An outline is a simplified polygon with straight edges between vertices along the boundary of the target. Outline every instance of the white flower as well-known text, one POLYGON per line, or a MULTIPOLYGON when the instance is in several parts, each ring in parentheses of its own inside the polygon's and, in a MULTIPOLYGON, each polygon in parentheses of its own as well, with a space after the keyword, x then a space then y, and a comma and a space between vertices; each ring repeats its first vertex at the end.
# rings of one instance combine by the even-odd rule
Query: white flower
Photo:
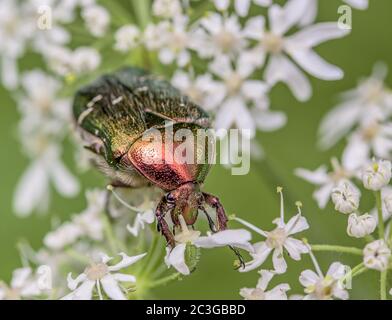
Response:
POLYGON ((215 93, 217 101, 221 100, 219 109, 216 113, 215 126, 218 129, 229 129, 232 127, 242 130, 242 134, 247 134, 249 139, 255 136, 258 119, 267 113, 270 115, 276 115, 279 119, 270 123, 275 129, 281 127, 285 122, 285 117, 279 113, 275 113, 265 110, 265 96, 268 89, 267 85, 261 81, 248 79, 254 70, 240 57, 234 69, 231 62, 227 56, 223 56, 215 60, 210 66, 210 70, 221 79, 221 83, 215 87, 215 93), (248 107, 249 103, 255 107, 252 114, 248 107))
POLYGON ((100 37, 104 36, 107 30, 110 23, 110 15, 108 11, 103 6, 95 5, 96 4, 83 8, 81 15, 85 22, 87 28, 92 35, 96 37, 100 37))
POLYGON ((316 270, 317 268, 317 273, 311 270, 306 270, 302 272, 299 278, 300 283, 305 287, 305 291, 306 295, 304 298, 306 300, 329 300, 335 298, 346 300, 349 298, 347 291, 343 289, 343 285, 341 282, 342 278, 346 275, 347 267, 339 262, 335 262, 331 264, 325 276, 322 273, 314 257, 312 259, 315 264, 316 270))
POLYGON ((20 268, 13 271, 11 283, 9 287, 4 283, 0 282, 0 300, 19 300, 24 298, 27 299, 31 298, 36 297, 42 294, 42 290, 40 289, 37 277, 33 275, 31 268, 25 267, 27 268, 20 268))
POLYGON ((225 230, 212 234, 210 233, 206 236, 200 236, 201 234, 199 231, 189 230, 183 217, 180 214, 179 219, 181 226, 181 232, 175 235, 176 246, 172 249, 168 248, 166 253, 165 262, 168 267, 172 266, 179 272, 185 275, 189 275, 191 271, 187 265, 185 259, 185 252, 187 248, 187 245, 193 245, 199 248, 211 248, 227 246, 231 246, 244 249, 249 251, 253 251, 253 249, 249 242, 251 239, 251 234, 247 231, 242 229, 234 230, 225 230))
MULTIPOLYGON (((341 183, 346 182, 351 184, 352 188, 356 189, 356 186, 349 181, 354 175, 356 173, 349 169, 349 164, 344 162, 341 166, 335 157, 331 162, 332 162, 333 171, 329 173, 326 166, 322 166, 316 170, 312 171, 305 169, 300 168, 295 170, 295 174, 301 178, 319 187, 313 194, 313 197, 316 201, 318 205, 321 209, 325 208, 331 196, 333 189, 341 183)), ((357 189, 358 193, 360 191, 357 189)))
POLYGON ((335 210, 336 210, 342 213, 347 214, 351 213, 357 210, 359 206, 360 194, 359 190, 350 183, 346 181, 341 181, 337 187, 332 190, 331 196, 332 200, 335 205, 335 210))
POLYGON ((373 73, 369 78, 362 80, 356 88, 347 92, 342 95, 342 103, 333 108, 324 118, 319 129, 319 145, 324 149, 330 148, 338 142, 341 138, 346 136, 352 128, 358 124, 365 129, 360 130, 368 136, 371 132, 370 127, 367 131, 365 128, 370 124, 373 124, 386 119, 392 112, 392 93, 386 87, 384 83, 387 73, 387 68, 385 64, 379 63, 373 67, 373 73))
POLYGON ((150 200, 146 197, 141 205, 136 208, 131 208, 135 211, 138 212, 132 226, 128 224, 127 229, 133 236, 137 237, 140 231, 144 229, 145 225, 146 224, 152 224, 155 220, 155 202, 154 202, 150 200))
POLYGON ((267 54, 270 58, 265 73, 265 79, 271 86, 281 81, 287 84, 297 99, 304 102, 310 98, 312 90, 309 81, 301 71, 298 66, 315 77, 324 80, 337 80, 343 78, 343 71, 339 68, 326 62, 312 48, 331 39, 340 38, 348 34, 348 30, 339 29, 336 22, 326 23, 321 23, 307 27, 289 36, 284 35, 298 23, 307 7, 307 0, 292 0, 287 2, 284 7, 274 4, 269 9, 268 15, 269 19, 269 30, 266 30, 264 17, 260 16, 254 17, 248 20, 244 30, 245 35, 250 39, 258 41, 259 45, 254 48, 249 55, 249 59, 255 62, 258 66, 263 65, 267 54), (287 56, 293 59, 296 64, 293 63, 287 56))
POLYGON ((245 264, 245 268, 239 270, 245 272, 253 270, 261 266, 272 252, 274 253, 272 259, 275 272, 280 273, 286 272, 287 266, 284 256, 284 250, 285 248, 291 258, 297 261, 301 260, 301 254, 308 253, 309 251, 308 247, 301 241, 290 236, 292 235, 301 232, 309 228, 307 221, 301 214, 299 203, 298 206, 298 214, 290 219, 287 224, 284 221, 284 208, 282 191, 278 187, 278 192, 280 193, 281 201, 280 207, 281 212, 280 217, 273 222, 278 226, 275 229, 269 232, 264 231, 249 223, 239 218, 234 218, 234 220, 243 224, 252 230, 266 238, 266 240, 253 245, 254 249, 254 252, 249 252, 253 259, 245 264))
POLYGON ((171 83, 184 94, 190 98, 193 102, 201 106, 206 110, 211 110, 217 107, 221 101, 221 97, 215 93, 221 89, 220 83, 213 80, 211 74, 208 73, 203 75, 200 75, 195 78, 190 74, 180 70, 177 70, 173 76, 171 83))
POLYGON ((61 76, 67 76, 71 74, 76 73, 77 75, 93 71, 100 65, 101 61, 101 57, 99 53, 95 48, 91 47, 78 47, 73 51, 65 47, 55 46, 49 46, 43 54, 50 68, 56 73, 61 76))
MULTIPOLYGON (((252 2, 253 2, 257 5, 265 7, 271 5, 273 0, 236 0, 234 2, 235 10, 238 15, 242 17, 244 17, 249 14, 248 13, 252 2)), ((231 0, 214 0, 214 3, 217 9, 221 11, 226 11, 229 7, 231 0)))
POLYGON ((363 256, 364 254, 363 260, 366 267, 370 269, 374 269, 379 271, 383 271, 388 268, 389 262, 391 255, 391 251, 388 246, 384 240, 380 239, 367 244, 363 251, 363 256))
POLYGON ((14 196, 14 208, 16 213, 21 216, 26 216, 36 209, 46 211, 48 205, 50 190, 49 184, 52 182, 57 191, 62 195, 66 197, 71 197, 76 195, 79 191, 79 183, 72 175, 64 165, 60 158, 60 151, 57 146, 53 145, 45 146, 45 141, 38 140, 36 143, 41 145, 41 150, 39 154, 31 163, 27 169, 23 174, 17 186, 14 196))
POLYGON ((1 81, 6 88, 11 89, 15 89, 18 83, 18 72, 17 59, 23 56, 27 42, 30 38, 34 30, 34 25, 35 21, 28 13, 28 5, 25 3, 19 3, 13 0, 0 0, 0 50, 1 54, 0 57, 1 81))
POLYGON ((377 221, 374 217, 374 216, 367 214, 368 213, 358 216, 357 214, 353 213, 349 216, 347 230, 347 232, 349 236, 357 238, 362 238, 373 233, 377 226, 377 221))
POLYGON ((118 263, 114 265, 108 265, 108 262, 113 259, 104 254, 101 255, 101 259, 98 263, 94 263, 87 267, 84 272, 74 279, 70 273, 67 278, 69 289, 73 291, 61 299, 66 300, 91 300, 95 286, 100 300, 103 300, 101 286, 108 297, 113 300, 125 300, 126 298, 123 290, 119 283, 127 282, 128 283, 135 283, 136 279, 133 275, 116 272, 121 269, 126 268, 135 263, 145 256, 146 253, 135 256, 128 256, 124 253, 120 253, 122 260, 118 263))
POLYGON ((78 74, 86 73, 97 69, 101 62, 101 57, 98 51, 91 47, 80 47, 75 49, 72 55, 71 66, 72 64, 72 70, 78 74))
POLYGON ((64 122, 64 124, 68 123, 71 118, 71 101, 68 99, 64 99, 58 98, 58 91, 61 89, 62 85, 59 81, 39 70, 34 70, 24 73, 22 77, 21 83, 25 93, 21 97, 19 101, 19 109, 23 116, 22 124, 24 132, 25 131, 33 130, 36 126, 41 126, 43 122, 48 121, 48 116, 64 122))
POLYGON ((66 76, 72 72, 71 60, 72 62, 72 51, 65 47, 52 45, 47 47, 45 51, 42 52, 44 58, 50 69, 57 74, 61 76, 66 76))
POLYGON ((180 15, 182 12, 181 3, 177 0, 154 0, 152 7, 152 12, 154 16, 165 18, 171 18, 180 15))
POLYGON ((390 161, 382 160, 378 160, 380 161, 375 161, 364 170, 362 174, 362 180, 365 187, 370 190, 376 191, 380 190, 384 187, 389 184, 392 174, 392 165, 390 161))
POLYGON ((47 234, 44 239, 44 244, 49 248, 53 250, 60 250, 73 243, 81 237, 87 237, 96 241, 102 240, 103 236, 103 223, 101 217, 105 204, 105 192, 97 189, 98 190, 90 190, 86 192, 86 196, 88 204, 86 209, 80 213, 73 216, 71 221, 63 224, 55 230, 47 234))
POLYGON ((118 29, 115 34, 115 43, 114 48, 119 51, 122 52, 127 52, 135 48, 138 44, 138 43, 140 36, 140 31, 136 26, 132 25, 125 25, 118 29))
POLYGON ((165 35, 169 33, 170 31, 171 26, 169 22, 170 21, 162 21, 156 24, 148 24, 143 34, 143 42, 148 50, 156 50, 161 49, 164 45, 166 41, 166 38, 162 36, 165 35))
POLYGON ((368 163, 372 155, 379 158, 387 159, 391 158, 392 150, 392 122, 381 123, 375 122, 370 122, 365 124, 364 124, 353 132, 349 138, 342 157, 345 161, 351 164, 351 168, 355 168, 357 169, 368 163))
POLYGON ((158 56, 160 61, 164 64, 171 64, 175 62, 179 67, 183 67, 189 63, 190 59, 190 54, 188 50, 192 39, 187 30, 188 26, 188 17, 180 15, 174 17, 171 23, 169 28, 164 28, 164 24, 162 27, 161 34, 156 36, 161 37, 161 47, 158 56))
POLYGON ((241 52, 246 46, 247 42, 243 34, 242 28, 237 16, 233 15, 225 17, 217 13, 211 13, 204 18, 198 21, 200 27, 193 29, 191 46, 198 54, 201 58, 208 58, 215 57, 219 59, 222 55, 227 55, 231 57, 241 52))
POLYGON ((275 273, 265 270, 260 270, 259 273, 261 275, 259 280, 255 288, 242 288, 240 291, 240 295, 246 300, 287 300, 287 296, 286 291, 290 290, 290 286, 286 283, 279 285, 270 290, 266 291, 268 285, 272 278, 275 273))

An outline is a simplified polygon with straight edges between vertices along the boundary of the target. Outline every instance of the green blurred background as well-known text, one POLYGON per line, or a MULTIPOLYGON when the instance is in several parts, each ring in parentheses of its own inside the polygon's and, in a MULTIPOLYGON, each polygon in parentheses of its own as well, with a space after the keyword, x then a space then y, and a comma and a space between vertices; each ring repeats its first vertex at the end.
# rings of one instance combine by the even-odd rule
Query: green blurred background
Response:
MULTIPOLYGON (((323 57, 345 70, 345 79, 337 82, 325 82, 311 78, 314 91, 313 98, 305 104, 297 102, 284 85, 279 85, 272 91, 272 109, 285 111, 288 116, 288 125, 277 133, 259 134, 258 139, 265 149, 267 158, 265 163, 252 163, 250 173, 245 176, 231 176, 229 171, 216 165, 207 180, 205 190, 219 196, 229 215, 234 213, 267 230, 272 228, 272 220, 279 215, 279 200, 276 190, 277 183, 284 187, 286 199, 286 217, 295 214, 294 200, 303 201, 303 212, 311 224, 311 229, 303 234, 312 244, 321 243, 353 245, 357 242, 346 237, 347 216, 336 213, 330 205, 324 210, 319 210, 311 197, 314 187, 294 176, 293 172, 298 166, 314 169, 321 164, 328 163, 331 156, 341 154, 343 143, 328 152, 320 152, 316 147, 316 133, 321 118, 337 101, 337 94, 355 86, 359 78, 369 75, 375 62, 383 61, 392 67, 392 43, 391 39, 392 17, 392 2, 388 0, 371 1, 370 8, 366 11, 353 10, 353 31, 348 37, 321 45, 317 49, 323 57)), ((42 245, 42 238, 50 228, 51 218, 55 216, 65 220, 69 214, 82 210, 85 204, 82 193, 77 199, 63 199, 54 193, 50 214, 43 216, 36 215, 20 220, 12 212, 12 199, 15 186, 28 161, 22 154, 16 136, 16 126, 18 119, 18 112, 10 96, 4 89, 0 88, 1 111, 0 126, 1 151, 0 165, 0 279, 9 280, 13 269, 20 265, 16 242, 21 239, 27 239, 35 249, 42 245)), ((258 277, 256 272, 242 274, 232 270, 233 255, 227 248, 204 251, 197 271, 182 281, 171 284, 154 292, 155 298, 239 299, 238 291, 242 286, 255 287, 258 277)), ((354 280, 351 298, 377 298, 378 275, 370 271, 354 280)), ((287 274, 274 278, 273 283, 289 282, 292 288, 290 294, 303 292, 297 280, 301 271, 312 266, 309 258, 305 257, 300 263, 289 260, 289 268, 287 274)), ((338 0, 321 0, 318 21, 333 21, 338 19, 337 8, 343 3, 338 0)), ((317 253, 317 258, 325 270, 331 262, 339 260, 352 266, 359 263, 360 258, 330 253, 317 253)), ((81 177, 84 187, 104 186, 104 181, 99 174, 91 171, 81 177)), ((70 147, 65 156, 68 166, 75 166, 70 147)), ((360 204, 363 212, 372 206, 372 199, 367 199, 360 204)), ((387 82, 391 87, 392 75, 388 76, 387 82)), ((264 267, 270 267, 269 261, 264 267)), ((262 240, 256 236, 255 241, 262 240)))

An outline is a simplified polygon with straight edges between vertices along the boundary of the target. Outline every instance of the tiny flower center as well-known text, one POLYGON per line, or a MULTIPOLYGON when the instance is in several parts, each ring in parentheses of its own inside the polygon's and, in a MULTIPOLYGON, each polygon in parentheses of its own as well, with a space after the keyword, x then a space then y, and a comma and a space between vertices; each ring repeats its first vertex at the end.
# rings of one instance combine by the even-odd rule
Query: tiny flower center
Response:
POLYGON ((377 135, 379 133, 380 127, 377 123, 376 123, 373 124, 368 126, 363 129, 361 133, 364 140, 368 141, 372 141, 377 135))
POLYGON ((225 78, 225 83, 229 93, 229 95, 233 95, 237 94, 240 90, 242 86, 244 80, 243 79, 238 73, 234 72, 226 79, 225 78))
POLYGON ((268 238, 267 236, 266 244, 271 248, 281 248, 284 244, 288 236, 286 231, 282 228, 276 228, 276 229, 268 233, 268 238))
POLYGON ((262 289, 258 288, 256 288, 252 290, 248 298, 250 299, 248 300, 265 300, 265 293, 262 289))
POLYGON ((100 263, 96 264, 92 264, 90 267, 86 268, 85 273, 87 276, 87 278, 93 281, 95 281, 103 278, 108 272, 109 271, 107 265, 103 263, 100 263))
POLYGON ((194 230, 189 230, 185 221, 184 219, 180 214, 179 219, 182 231, 180 233, 176 234, 174 238, 177 243, 191 243, 200 237, 201 232, 194 230))
POLYGON ((187 35, 181 32, 176 32, 172 34, 171 46, 172 50, 177 53, 181 52, 186 47, 187 43, 187 35))
POLYGON ((230 51, 235 47, 236 43, 236 38, 232 33, 225 30, 220 31, 215 37, 215 40, 218 45, 221 49, 222 51, 226 53, 230 51))
POLYGON ((332 280, 327 277, 325 278, 320 280, 316 283, 314 293, 317 297, 318 299, 323 300, 331 299, 333 291, 333 287, 334 281, 332 280))
POLYGON ((266 51, 270 53, 276 54, 281 52, 283 49, 283 39, 282 37, 277 35, 270 32, 266 32, 262 40, 262 44, 266 51))

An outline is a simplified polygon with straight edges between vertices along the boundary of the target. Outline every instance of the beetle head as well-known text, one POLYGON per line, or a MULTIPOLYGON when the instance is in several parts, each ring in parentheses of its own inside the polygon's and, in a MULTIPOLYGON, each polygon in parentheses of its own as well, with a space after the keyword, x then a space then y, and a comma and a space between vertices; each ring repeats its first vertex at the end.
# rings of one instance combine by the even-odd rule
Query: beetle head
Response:
POLYGON ((189 225, 193 225, 197 219, 198 211, 200 206, 203 201, 203 196, 197 183, 190 182, 182 185, 176 189, 168 193, 166 197, 167 202, 173 206, 173 209, 171 214, 173 222, 177 225, 179 224, 178 220, 178 216, 182 215, 185 221, 189 225))

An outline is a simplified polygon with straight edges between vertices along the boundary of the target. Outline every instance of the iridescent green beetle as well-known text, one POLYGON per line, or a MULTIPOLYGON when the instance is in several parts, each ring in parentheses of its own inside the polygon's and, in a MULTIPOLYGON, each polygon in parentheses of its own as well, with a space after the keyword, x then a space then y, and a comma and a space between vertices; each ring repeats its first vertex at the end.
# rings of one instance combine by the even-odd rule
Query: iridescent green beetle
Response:
POLYGON ((161 147, 154 141, 144 139, 147 133, 153 129, 161 133, 164 145, 166 141, 165 133, 169 126, 175 131, 179 129, 187 129, 195 135, 202 130, 206 131, 211 127, 208 114, 173 87, 168 82, 153 76, 145 71, 137 68, 124 68, 112 74, 104 75, 96 81, 78 91, 75 98, 73 110, 75 121, 87 148, 94 154, 93 160, 96 166, 111 179, 114 186, 129 187, 135 188, 153 184, 167 192, 156 207, 158 227, 171 247, 175 245, 173 234, 164 218, 166 213, 170 212, 174 229, 180 225, 178 216, 182 215, 187 225, 193 225, 197 218, 198 210, 202 210, 207 216, 212 230, 216 232, 227 228, 227 219, 224 209, 217 197, 199 191, 210 169, 210 161, 201 161, 214 156, 209 153, 210 148, 202 149, 197 145, 195 152, 195 163, 167 162, 167 154, 158 151, 161 147), (204 203, 215 209, 217 214, 217 227, 205 210, 204 203))

